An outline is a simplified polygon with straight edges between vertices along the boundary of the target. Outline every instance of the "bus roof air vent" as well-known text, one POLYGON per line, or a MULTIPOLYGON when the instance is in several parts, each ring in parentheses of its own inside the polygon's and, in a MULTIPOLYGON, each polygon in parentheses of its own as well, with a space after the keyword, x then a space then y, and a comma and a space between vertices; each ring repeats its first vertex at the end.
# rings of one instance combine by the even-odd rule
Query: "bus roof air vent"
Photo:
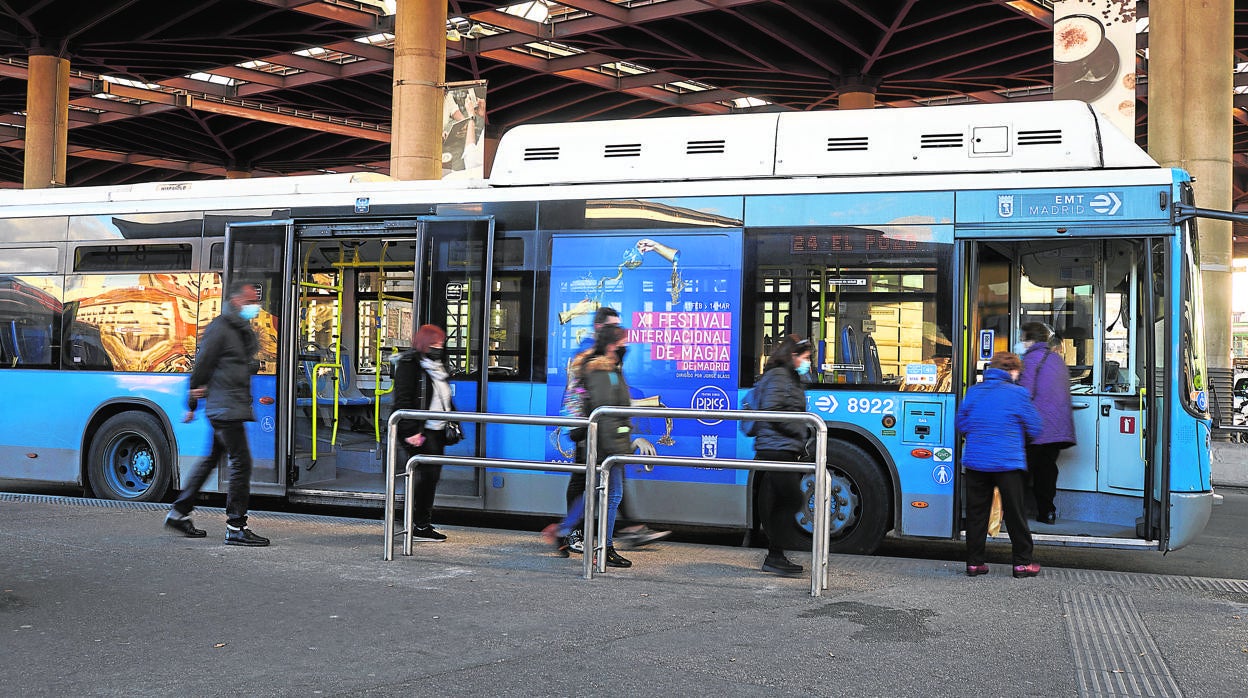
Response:
POLYGON ((1031 145, 1060 145, 1062 141, 1062 133, 1061 129, 1048 129, 1044 130, 1020 130, 1017 134, 1017 144, 1020 146, 1031 145))
POLYGON ((713 154, 721 154, 725 153, 726 143, 722 138, 717 140, 694 140, 686 142, 686 155, 713 154))
POLYGON ((640 157, 642 150, 642 143, 630 143, 628 144, 609 144, 604 147, 603 155, 605 158, 628 157, 640 157))
POLYGON ((920 148, 959 148, 963 147, 963 133, 941 133, 939 134, 922 134, 920 148))
POLYGON ((541 161, 558 160, 560 155, 560 146, 549 146, 547 147, 534 147, 526 148, 524 152, 524 161, 541 161))
POLYGON ((855 151, 864 151, 869 149, 869 136, 862 136, 836 137, 828 137, 826 141, 826 152, 832 152, 855 151))

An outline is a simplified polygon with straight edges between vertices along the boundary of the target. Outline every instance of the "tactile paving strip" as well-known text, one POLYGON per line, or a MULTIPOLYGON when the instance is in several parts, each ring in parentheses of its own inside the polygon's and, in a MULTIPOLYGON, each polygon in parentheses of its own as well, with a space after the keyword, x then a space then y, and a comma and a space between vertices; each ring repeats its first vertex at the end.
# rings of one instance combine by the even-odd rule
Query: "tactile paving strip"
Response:
POLYGON ((1151 696, 1181 697, 1182 693, 1129 596, 1062 591, 1061 600, 1067 632, 1074 658, 1079 695, 1088 697, 1151 696))
MULTIPOLYGON (((60 505, 126 509, 153 511, 168 511, 171 505, 166 503, 117 501, 63 496, 0 492, 0 501, 54 504, 60 505)), ((276 519, 316 523, 347 523, 370 522, 380 524, 380 519, 360 519, 356 518, 297 513, 258 511, 248 511, 248 517, 255 520, 276 519)), ((224 515, 224 508, 196 506, 196 511, 212 512, 224 515)))

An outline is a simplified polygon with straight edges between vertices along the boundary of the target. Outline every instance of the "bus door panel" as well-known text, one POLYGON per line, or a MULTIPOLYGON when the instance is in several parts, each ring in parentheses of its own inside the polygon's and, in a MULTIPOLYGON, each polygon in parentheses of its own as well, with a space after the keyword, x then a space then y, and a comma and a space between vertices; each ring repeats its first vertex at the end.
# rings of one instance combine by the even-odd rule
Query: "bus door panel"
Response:
POLYGON ((1101 491, 1122 493, 1140 496, 1144 493, 1145 467, 1142 417, 1139 397, 1113 397, 1105 396, 1100 398, 1100 412, 1102 416, 1099 436, 1105 452, 1113 455, 1104 459, 1104 474, 1101 491))
POLYGON ((1059 473, 1057 485, 1059 489, 1091 492, 1097 490, 1100 473, 1096 467, 1099 442, 1098 436, 1099 420, 1096 397, 1086 395, 1073 395, 1071 400, 1072 404, 1072 413, 1075 429, 1076 445, 1061 451, 1058 458, 1059 473))
MULTIPOLYGON (((446 331, 445 349, 456 410, 468 412, 489 412, 489 381, 496 362, 492 356, 488 309, 493 309, 494 283, 494 219, 490 217, 432 217, 420 219, 418 227, 420 241, 416 264, 415 310, 417 326, 428 323, 446 331)), ((449 506, 484 507, 484 472, 476 467, 444 466, 438 488, 438 501, 449 506)), ((487 455, 485 444, 489 426, 463 421, 464 440, 446 448, 446 454, 464 456, 487 455)))
POLYGON ((287 417, 277 407, 287 402, 278 398, 288 387, 287 355, 287 283, 291 267, 290 255, 293 226, 288 222, 267 222, 262 224, 238 224, 229 226, 226 233, 226 250, 223 295, 228 294, 232 284, 245 282, 256 285, 260 294, 261 313, 251 322, 259 340, 258 369, 252 380, 253 409, 256 421, 247 424, 246 429, 253 460, 252 492, 279 494, 286 480, 285 463, 287 417))

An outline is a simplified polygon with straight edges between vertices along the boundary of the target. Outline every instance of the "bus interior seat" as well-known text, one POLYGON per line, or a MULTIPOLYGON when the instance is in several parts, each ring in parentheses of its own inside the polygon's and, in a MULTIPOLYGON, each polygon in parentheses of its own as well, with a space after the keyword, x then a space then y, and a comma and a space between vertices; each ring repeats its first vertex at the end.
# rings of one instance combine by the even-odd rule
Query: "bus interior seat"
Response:
MULTIPOLYGON (((333 377, 335 372, 327 371, 318 375, 314 366, 319 363, 327 363, 330 358, 327 351, 317 351, 323 357, 318 360, 304 359, 300 362, 302 376, 299 383, 305 382, 310 388, 306 397, 296 397, 297 406, 306 408, 311 407, 315 398, 318 410, 325 423, 332 419, 333 393, 333 377)), ((345 414, 354 429, 365 429, 368 422, 367 411, 359 408, 372 407, 373 399, 360 391, 356 382, 350 353, 344 351, 340 354, 338 401, 339 408, 352 408, 345 414)), ((304 357, 317 355, 305 353, 304 357)))
POLYGON ((878 384, 882 383, 882 369, 879 357, 878 348, 872 336, 868 333, 864 333, 862 341, 862 356, 864 368, 863 378, 863 382, 869 384, 878 384))
MULTIPOLYGON (((840 357, 843 364, 853 365, 859 363, 859 350, 857 342, 855 338, 855 331, 852 326, 847 325, 841 330, 840 345, 840 357)), ((846 371, 845 375, 847 383, 860 383, 860 378, 859 372, 853 371, 846 371)))

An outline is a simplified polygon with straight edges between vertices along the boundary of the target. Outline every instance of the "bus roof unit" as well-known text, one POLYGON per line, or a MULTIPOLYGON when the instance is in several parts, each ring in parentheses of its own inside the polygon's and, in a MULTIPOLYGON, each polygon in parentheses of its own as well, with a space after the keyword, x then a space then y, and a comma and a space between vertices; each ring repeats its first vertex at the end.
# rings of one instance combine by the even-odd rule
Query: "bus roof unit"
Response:
POLYGON ((702 116, 518 126, 505 134, 499 144, 490 183, 502 186, 605 182, 691 180, 734 178, 850 176, 888 174, 1031 171, 1156 167, 1154 160, 1083 101, 1008 103, 915 108, 702 116))

